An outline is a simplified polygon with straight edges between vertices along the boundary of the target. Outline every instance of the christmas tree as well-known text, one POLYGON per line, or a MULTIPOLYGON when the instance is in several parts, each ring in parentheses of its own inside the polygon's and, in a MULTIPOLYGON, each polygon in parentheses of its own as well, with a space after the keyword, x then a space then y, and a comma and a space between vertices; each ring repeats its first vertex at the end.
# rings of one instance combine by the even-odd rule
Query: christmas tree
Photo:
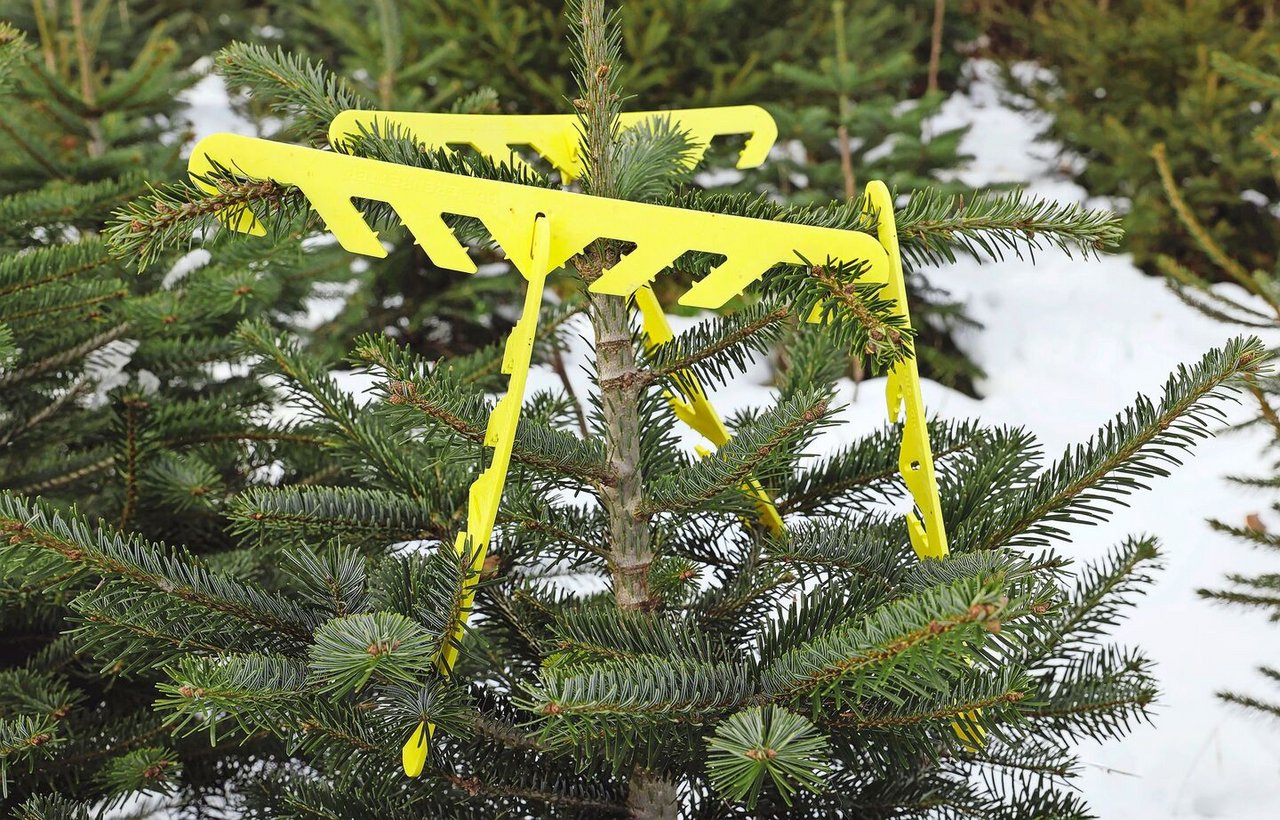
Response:
MULTIPOLYGON (((1176 182, 1165 144, 1158 144, 1151 152, 1171 208, 1203 255, 1201 266, 1210 266, 1214 273, 1202 275, 1171 256, 1161 255, 1155 261, 1181 299, 1205 314, 1238 327, 1275 329, 1280 326, 1280 290, 1276 289, 1280 273, 1280 260, 1270 269, 1252 268, 1216 240, 1214 233, 1206 228, 1176 182), (1243 294, 1212 286, 1210 279, 1224 279, 1243 289, 1243 294)), ((1213 69, 1240 87, 1271 102, 1268 119, 1251 134, 1254 144, 1269 154, 1274 166, 1280 169, 1280 106, 1280 74, 1266 72, 1219 52, 1212 57, 1213 69)), ((1236 573, 1227 577, 1231 584, 1226 589, 1200 589, 1200 594, 1208 599, 1265 610, 1275 621, 1280 615, 1280 576, 1270 573, 1251 577, 1236 573)), ((1275 435, 1271 447, 1280 441, 1280 418, 1276 411, 1280 386, 1273 377, 1249 380, 1248 390, 1257 401, 1260 412, 1254 421, 1275 435)), ((1216 520, 1210 525, 1251 545, 1267 549, 1280 549, 1280 539, 1257 517, 1239 525, 1216 520)), ((1280 716, 1280 705, 1273 696, 1266 698, 1224 690, 1218 694, 1226 701, 1280 716)), ((1274 476, 1241 476, 1230 479, 1244 486, 1269 489, 1277 484, 1274 476)), ((1266 664, 1258 669, 1273 685, 1280 684, 1280 669, 1266 664)))
MULTIPOLYGON (((142 3, 99 4, 94 10, 77 1, 35 4, 30 32, 0 22, 0 333, 0 490, 43 498, 43 504, 105 521, 105 531, 183 541, 221 567, 237 567, 223 511, 228 499, 245 486, 277 478, 287 483, 320 470, 327 462, 304 427, 285 430, 271 420, 271 393, 246 373, 245 357, 230 332, 248 316, 288 328, 317 283, 325 280, 324 256, 301 254, 301 234, 287 232, 265 247, 236 246, 189 253, 184 242, 125 261, 114 256, 102 234, 115 209, 147 192, 147 181, 177 174, 186 134, 178 94, 196 79, 183 65, 178 46, 142 3)), ((0 770, 24 760, 19 782, 7 776, 5 806, 46 790, 76 797, 131 791, 171 764, 171 733, 150 707, 153 675, 90 656, 70 633, 81 620, 101 618, 119 593, 101 587, 94 605, 75 588, 20 562, 0 567, 0 770), (32 756, 45 762, 37 769, 24 769, 32 756)))
MULTIPOLYGON (((614 816, 1087 816, 1085 803, 1064 785, 1075 767, 1070 741, 1117 736, 1146 715, 1157 691, 1147 661, 1104 637, 1147 582, 1159 555, 1153 538, 1128 538, 1105 560, 1077 569, 1059 548, 1164 469, 1213 422, 1216 401, 1264 362, 1257 342, 1238 339, 1172 375, 1160 400, 1142 399, 1051 464, 1027 431, 939 421, 930 425, 951 556, 921 561, 900 510, 907 497, 897 479, 900 427, 871 431, 819 459, 805 457, 818 435, 835 427, 844 357, 858 349, 886 370, 911 357, 912 334, 856 265, 824 262, 773 269, 731 314, 710 317, 667 342, 647 347, 636 335, 628 299, 587 291, 630 250, 604 237, 587 245, 560 274, 531 344, 543 361, 577 333, 592 340, 591 391, 539 390, 524 401, 493 543, 453 545, 468 516, 467 486, 487 467, 492 392, 504 390, 502 345, 432 363, 384 336, 359 339, 353 359, 376 375, 378 401, 362 407, 315 356, 259 320, 241 324, 237 342, 257 355, 259 373, 285 386, 335 467, 327 479, 241 491, 226 509, 239 550, 221 562, 27 498, 0 495, 0 567, 30 587, 58 589, 83 616, 74 645, 126 682, 164 676, 151 698, 178 747, 149 747, 95 780, 67 763, 54 684, 34 677, 2 718, 1 758, 29 784, 19 816, 84 816, 94 800, 140 790, 168 791, 193 813, 216 807, 247 816, 614 816), (754 356, 786 348, 773 405, 730 418, 733 439, 701 459, 680 449, 672 401, 731 381, 754 356), (424 723, 435 727, 421 780, 400 772, 400 745, 424 723), (753 481, 768 494, 786 527, 763 524, 753 481)), ((804 207, 681 189, 689 138, 659 123, 620 130, 619 39, 599 0, 571 6, 585 194, 870 233, 878 217, 860 202, 804 207)), ((909 264, 1055 244, 1088 254, 1116 240, 1111 216, 1005 195, 965 203, 919 193, 895 217, 909 264)), ((170 187, 126 210, 111 234, 123 251, 151 253, 249 210, 269 234, 238 247, 270 247, 271 237, 306 221, 312 204, 297 188, 239 174, 230 155, 194 185, 170 187)), ((240 48, 240 69, 282 87, 297 123, 323 128, 350 100, 343 84, 313 65, 240 48)), ((540 173, 422 148, 402 133, 373 131, 339 147, 355 156, 537 188, 555 184, 540 173)), ((397 220, 385 203, 362 201, 362 220, 389 230, 397 220)), ((489 248, 487 231, 468 219, 449 225, 472 244, 489 248)), ((702 274, 718 260, 694 253, 680 263, 702 274)))

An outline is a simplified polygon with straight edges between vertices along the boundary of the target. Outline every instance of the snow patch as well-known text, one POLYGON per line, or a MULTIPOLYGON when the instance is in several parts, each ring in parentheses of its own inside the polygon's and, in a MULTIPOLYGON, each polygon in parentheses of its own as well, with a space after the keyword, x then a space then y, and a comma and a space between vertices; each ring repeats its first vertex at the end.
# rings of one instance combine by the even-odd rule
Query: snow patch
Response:
MULTIPOLYGON (((1276 571, 1275 561, 1208 527, 1207 517, 1242 525, 1246 516, 1270 507, 1272 496, 1226 483, 1224 475, 1265 471, 1261 453, 1267 438, 1260 429, 1225 433, 1199 445, 1183 467, 1138 496, 1107 525, 1077 530, 1064 552, 1084 562, 1100 556, 1130 532, 1159 535, 1166 563, 1149 595, 1140 600, 1116 635, 1122 643, 1140 646, 1153 659, 1162 691, 1153 725, 1139 726, 1125 739, 1102 744, 1084 741, 1076 749, 1085 766, 1077 785, 1100 817, 1274 818, 1274 796, 1280 789, 1280 727, 1222 703, 1213 693, 1222 689, 1266 691, 1254 669, 1276 645, 1278 627, 1257 614, 1211 605, 1196 596, 1196 587, 1219 587, 1226 572, 1276 571)), ((1037 433, 1051 457, 1073 442, 1081 441, 1141 392, 1157 396, 1168 374, 1179 364, 1192 362, 1236 333, 1181 303, 1160 280, 1142 274, 1125 254, 1088 261, 1045 250, 1032 265, 1017 259, 983 265, 967 260, 930 273, 930 281, 966 303, 983 330, 964 334, 959 343, 989 374, 979 387, 986 398, 977 403, 946 390, 924 388, 930 410, 945 417, 980 415, 985 422, 1022 425, 1037 433)), ((959 177, 972 186, 1023 179, 1033 195, 1097 206, 1081 188, 1058 174, 1058 147, 1035 141, 1047 122, 1042 114, 1018 112, 1002 103, 994 72, 977 63, 972 90, 951 97, 941 114, 946 126, 973 125, 960 148, 975 158, 959 177)), ((1250 418, 1250 407, 1234 406, 1230 417, 1237 422, 1250 418)), ((1274 332, 1263 341, 1280 345, 1274 332)))

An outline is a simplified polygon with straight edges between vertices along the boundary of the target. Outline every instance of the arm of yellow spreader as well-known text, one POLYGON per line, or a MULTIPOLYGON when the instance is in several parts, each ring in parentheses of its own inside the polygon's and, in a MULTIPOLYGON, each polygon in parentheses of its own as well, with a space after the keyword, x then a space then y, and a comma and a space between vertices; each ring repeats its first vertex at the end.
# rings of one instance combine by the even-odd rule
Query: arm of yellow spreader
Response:
MULTIPOLYGON (((499 245, 508 250, 521 245, 535 216, 542 212, 555 220, 549 259, 553 270, 601 236, 637 246, 591 285, 592 292, 627 297, 652 280, 688 249, 724 255, 726 259, 680 297, 681 305, 715 309, 743 291, 776 264, 800 264, 804 258, 829 258, 864 263, 863 283, 887 284, 890 270, 881 242, 865 233, 611 199, 457 175, 232 134, 214 134, 197 143, 189 160, 189 171, 197 177, 209 174, 215 160, 245 177, 298 187, 343 247, 352 252, 378 257, 387 255, 377 235, 351 201, 356 197, 388 203, 436 264, 452 270, 475 272, 475 264, 442 218, 449 213, 479 218, 499 245)), ((237 230, 253 232, 262 228, 252 214, 243 210, 230 225, 237 230)))
MULTIPOLYGON (((709 440, 717 449, 728 443, 731 437, 720 416, 711 403, 699 379, 690 371, 684 371, 680 376, 684 385, 683 398, 672 391, 666 391, 666 397, 678 418, 689 427, 709 440)), ((641 314, 645 343, 650 348, 672 341, 674 335, 666 316, 652 289, 647 285, 637 290, 634 297, 641 314)), ((756 478, 749 478, 742 488, 753 498, 761 521, 774 536, 782 535, 786 528, 772 497, 756 478)), ((709 451, 699 447, 699 455, 706 455, 709 451)))
MULTIPOLYGON (((546 279, 551 269, 548 263, 551 233, 550 218, 539 216, 534 220, 529 250, 523 254, 509 252, 509 257, 528 281, 521 317, 507 338, 501 372, 509 376, 508 389, 489 416, 484 444, 494 449, 491 463, 470 486, 466 529, 458 535, 454 548, 462 555, 469 544, 472 552, 471 574, 464 583, 459 620, 451 637, 445 644, 436 663, 443 674, 451 674, 465 626, 474 599, 475 587, 482 569, 500 505, 522 407, 546 279)), ((402 764, 406 774, 414 778, 422 772, 434 726, 424 722, 419 725, 402 749, 402 764)))
MULTIPOLYGON (((887 409, 890 422, 897 422, 905 409, 904 431, 899 456, 899 470, 917 508, 906 515, 913 550, 922 558, 942 558, 948 554, 948 543, 944 525, 916 359, 912 356, 895 364, 888 374, 886 391, 887 409)), ((883 182, 873 181, 866 186, 865 207, 877 215, 877 234, 888 255, 889 281, 884 294, 895 303, 897 312, 910 328, 906 289, 896 229, 892 197, 883 182)))
MULTIPOLYGON (((393 129, 431 149, 442 148, 452 145, 467 145, 496 163, 507 162, 520 166, 524 165, 512 147, 527 145, 558 169, 566 184, 581 175, 581 164, 578 156, 579 118, 575 115, 510 115, 346 110, 337 115, 330 124, 329 143, 339 149, 358 138, 362 131, 378 130, 384 134, 393 129)), ((695 166, 705 153, 713 138, 725 135, 748 134, 749 138, 739 156, 737 167, 744 169, 762 165, 777 137, 777 128, 770 114, 758 105, 625 113, 620 116, 620 127, 626 129, 653 118, 669 118, 674 126, 690 135, 692 146, 688 159, 689 168, 695 166)))
MULTIPOLYGON (((905 409, 904 432, 899 454, 899 470, 917 508, 906 515, 912 547, 920 558, 945 558, 949 552, 916 360, 914 356, 896 364, 888 373, 886 393, 888 415, 891 422, 896 422, 905 409)), ((896 304, 898 313, 910 324, 904 275, 896 229, 892 196, 882 181, 873 181, 866 187, 865 208, 877 215, 877 233, 889 257, 890 277, 886 293, 896 304)), ((986 732, 976 721, 977 711, 966 714, 970 723, 952 722, 953 732, 972 752, 984 746, 986 732)))

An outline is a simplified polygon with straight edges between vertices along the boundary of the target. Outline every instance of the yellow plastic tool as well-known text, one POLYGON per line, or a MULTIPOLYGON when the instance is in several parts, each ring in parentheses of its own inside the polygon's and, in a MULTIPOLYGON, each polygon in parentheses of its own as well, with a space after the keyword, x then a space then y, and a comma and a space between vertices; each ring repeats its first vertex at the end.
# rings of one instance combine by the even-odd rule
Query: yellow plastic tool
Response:
MULTIPOLYGON (((637 245, 590 286, 592 292, 629 297, 688 249, 723 254, 727 259, 679 298, 680 305, 717 309, 763 276, 775 263, 801 264, 801 258, 859 260, 867 266, 863 282, 887 284, 892 274, 885 249, 878 240, 865 233, 625 201, 457 175, 232 134, 214 134, 199 142, 189 160, 189 171, 197 177, 211 173, 215 158, 249 178, 270 180, 299 188, 345 250, 381 258, 387 251, 351 200, 355 197, 389 203, 425 251, 439 266, 472 274, 477 267, 442 218, 447 213, 479 218, 503 249, 517 246, 537 213, 554 214, 558 226, 551 239, 550 265, 556 269, 600 236, 637 245)), ((266 231, 247 208, 228 209, 227 223, 236 230, 261 235, 266 231)))
MULTIPOLYGON (((340 151, 364 131, 377 130, 385 135, 393 126, 430 149, 466 145, 495 162, 524 166, 524 161, 514 152, 514 147, 527 145, 555 167, 566 184, 581 175, 578 153, 580 119, 575 115, 474 115, 443 113, 348 110, 338 114, 330 124, 329 143, 340 151)), ((758 105, 624 113, 619 118, 621 128, 626 129, 655 118, 671 117, 679 129, 688 133, 693 147, 687 158, 689 167, 695 166, 716 136, 750 134, 739 156, 737 168, 750 168, 762 165, 777 137, 777 128, 770 114, 758 105)))
MULTIPOLYGON (((523 401, 546 279, 552 269, 548 263, 552 220, 540 214, 532 222, 533 229, 525 248, 508 249, 508 257, 527 280, 527 287, 521 316, 505 342, 502 372, 509 376, 508 389, 489 415, 484 443, 494 451, 489 465, 472 483, 469 490, 466 529, 457 536, 455 547, 459 555, 465 554, 469 544, 472 552, 471 575, 465 584, 461 605, 461 617, 450 640, 445 645, 436 663, 443 674, 451 674, 465 626, 474 599, 475 587, 482 569, 500 505, 523 401)), ((407 775, 414 778, 422 772, 434 726, 421 722, 402 750, 402 764, 407 775)))
MULTIPOLYGON (((885 284, 904 319, 909 319, 890 194, 881 182, 867 184, 868 206, 878 214, 878 239, 863 233, 610 199, 450 174, 232 134, 216 134, 202 140, 193 151, 188 168, 197 177, 210 173, 215 159, 249 177, 298 187, 346 250, 382 258, 387 251, 351 201, 353 197, 388 202, 437 265, 458 271, 475 272, 476 266, 442 218, 447 213, 480 218, 498 244, 508 251, 521 246, 537 214, 553 215, 557 226, 550 239, 548 265, 554 270, 599 236, 634 243, 636 247, 589 286, 596 293, 632 296, 687 249, 722 254, 727 258, 681 296, 680 304, 715 309, 746 289, 776 263, 798 264, 803 259, 859 260, 865 267, 861 282, 885 284)), ((947 549, 915 359, 907 357, 889 372, 887 398, 891 421, 905 415, 900 468, 917 510, 907 514, 913 548, 921 557, 942 557, 947 549)), ((264 234, 264 228, 246 208, 224 215, 235 230, 264 234)))

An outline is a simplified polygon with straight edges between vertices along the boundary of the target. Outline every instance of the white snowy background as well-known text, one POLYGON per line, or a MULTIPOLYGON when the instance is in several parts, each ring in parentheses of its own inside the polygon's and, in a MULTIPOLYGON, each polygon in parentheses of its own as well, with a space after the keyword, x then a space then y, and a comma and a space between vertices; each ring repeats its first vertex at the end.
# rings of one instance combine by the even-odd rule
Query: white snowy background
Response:
MULTIPOLYGON (((1219 585, 1225 572, 1278 571, 1274 562, 1206 526, 1209 516, 1240 525, 1253 512, 1274 528, 1279 522, 1267 516, 1271 498, 1224 482, 1224 475, 1262 473, 1264 436, 1256 430, 1228 433, 1201 444, 1181 469, 1140 495, 1102 527, 1076 529, 1064 552, 1084 561, 1100 556, 1130 533, 1156 533, 1163 546, 1165 569, 1117 634, 1121 642, 1142 647, 1155 662, 1163 694, 1155 708, 1154 725, 1142 725, 1122 741, 1079 744, 1082 771, 1076 783, 1101 818, 1217 818, 1269 820, 1280 815, 1280 726, 1220 702, 1213 693, 1222 688, 1271 694, 1253 670, 1259 662, 1275 662, 1280 628, 1258 614, 1212 605, 1196 597, 1196 587, 1219 585)), ((978 401, 928 381, 923 387, 927 408, 940 416, 1023 426, 1037 434, 1050 458, 1086 439, 1141 392, 1157 397, 1166 377, 1181 363, 1191 363, 1235 333, 1180 303, 1159 280, 1142 274, 1123 253, 1089 261, 1046 250, 1034 259, 981 264, 964 261, 930 273, 931 281, 964 301, 984 329, 963 334, 961 346, 987 372, 978 401)), ((1021 181, 1036 196, 1113 208, 1060 176, 1058 147, 1035 141, 1046 121, 1006 106, 990 65, 973 63, 969 91, 953 95, 935 124, 939 129, 964 124, 973 126, 961 149, 975 158, 959 175, 968 186, 1021 181)), ((220 81, 210 76, 186 94, 198 135, 227 130, 254 134, 254 126, 235 117, 220 81)), ((867 430, 884 422, 883 380, 869 380, 855 393, 851 382, 842 387, 848 431, 867 430)), ((713 396, 724 413, 770 400, 763 364, 713 396)), ((531 374, 530 391, 559 384, 550 371, 531 374)), ((1234 408, 1234 420, 1245 420, 1249 407, 1234 408)), ((360 391, 368 382, 357 377, 347 383, 360 391)))

